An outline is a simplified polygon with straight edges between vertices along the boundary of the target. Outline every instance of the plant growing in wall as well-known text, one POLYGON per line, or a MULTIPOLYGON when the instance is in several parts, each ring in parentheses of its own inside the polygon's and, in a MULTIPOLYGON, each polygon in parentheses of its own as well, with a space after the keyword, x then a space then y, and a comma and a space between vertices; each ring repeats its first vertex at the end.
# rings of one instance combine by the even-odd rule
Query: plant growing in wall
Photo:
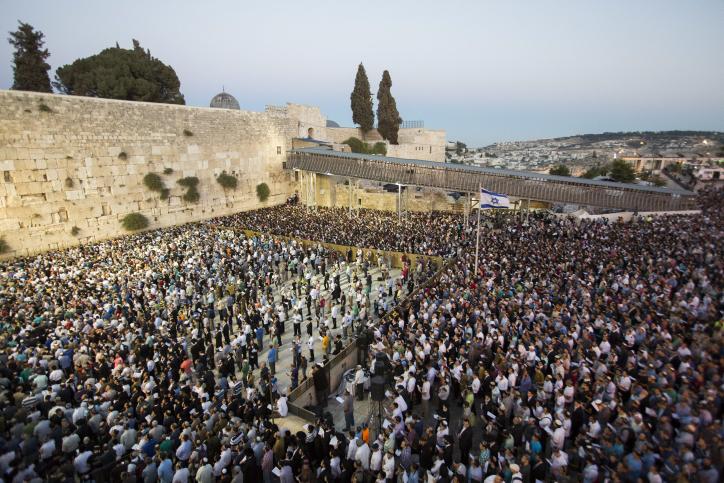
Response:
POLYGON ((123 151, 118 154, 118 159, 123 160, 127 160, 127 154, 123 151))
POLYGON ((77 236, 80 232, 80 228, 76 226, 73 226, 71 230, 71 235, 73 236, 77 236))
POLYGON ((221 185, 224 190, 231 189, 236 189, 238 185, 238 180, 236 176, 228 174, 224 171, 216 178, 219 185, 221 185))
POLYGON ((74 185, 72 178, 68 177, 66 177, 64 182, 67 189, 68 188, 72 188, 74 185))
POLYGON ((173 169, 169 167, 165 167, 167 168, 164 168, 163 173, 164 175, 168 175, 173 173, 173 169))
POLYGON ((40 112, 51 113, 53 112, 52 108, 51 108, 47 105, 43 103, 40 103, 38 107, 38 108, 40 112))
POLYGON ((144 229, 149 226, 149 222, 147 218, 143 214, 139 213, 130 213, 121 219, 121 223, 124 229, 128 231, 135 231, 144 229))
POLYGON ((144 184, 149 190, 160 193, 165 189, 165 185, 163 181, 160 176, 155 173, 149 173, 144 176, 143 181, 144 184))
POLYGON ((194 203, 199 201, 200 197, 197 187, 199 183, 199 179, 194 176, 190 177, 185 177, 178 180, 177 183, 188 190, 182 195, 182 199, 187 202, 194 203))
POLYGON ((10 249, 9 245, 7 243, 4 238, 0 237, 0 254, 4 254, 8 252, 10 249))
POLYGON ((267 184, 265 183, 261 183, 257 185, 256 190, 257 196, 260 202, 264 202, 268 199, 270 194, 270 190, 267 184))
POLYGON ((194 134, 193 132, 188 129, 184 129, 183 132, 184 136, 189 137, 193 136, 194 134))

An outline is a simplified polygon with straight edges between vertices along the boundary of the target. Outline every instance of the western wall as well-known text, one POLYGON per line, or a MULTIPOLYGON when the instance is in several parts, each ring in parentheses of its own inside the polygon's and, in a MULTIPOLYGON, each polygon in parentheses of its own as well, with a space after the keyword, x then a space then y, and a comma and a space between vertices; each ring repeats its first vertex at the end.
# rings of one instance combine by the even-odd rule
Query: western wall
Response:
POLYGON ((10 248, 4 256, 18 256, 126 234, 119 221, 128 213, 138 212, 148 216, 151 228, 164 227, 284 202, 294 190, 293 175, 282 170, 286 151, 296 133, 296 123, 287 117, 263 113, 10 91, 0 91, 0 208, 0 233, 10 248), (179 178, 198 176, 200 199, 195 204, 181 200, 185 189, 175 183, 179 178), (143 184, 143 176, 150 172, 158 174, 171 191, 166 201, 143 184), (237 190, 224 190, 214 178, 223 171, 238 177, 237 190), (256 186, 264 181, 272 194, 264 204, 256 197, 256 186))
MULTIPOLYGON (((287 150, 292 147, 292 139, 306 137, 311 127, 315 139, 336 143, 359 133, 357 128, 330 128, 318 107, 288 103, 284 106, 268 106, 264 112, 217 109, 0 90, 0 235, 10 248, 2 257, 22 256, 127 234, 120 222, 127 213, 143 213, 149 220, 151 230, 282 203, 295 191, 301 192, 298 175, 282 169, 287 150), (182 177, 198 177, 199 202, 186 202, 181 198, 186 189, 175 183, 182 177), (150 172, 159 175, 170 192, 167 200, 144 185, 143 177, 150 172), (238 178, 238 188, 224 190, 215 179, 223 171, 238 178), (264 204, 257 199, 256 186, 264 181, 272 193, 264 204)), ((397 211, 398 196, 379 187, 353 185, 351 194, 343 180, 320 175, 314 205, 349 208, 351 199, 353 207, 397 211)), ((400 129, 400 145, 388 145, 388 155, 415 159, 444 160, 445 132, 421 129, 400 129)), ((442 192, 405 190, 402 197, 404 211, 463 210, 463 200, 454 200, 442 192)), ((374 131, 367 135, 368 143, 379 134, 374 131)))

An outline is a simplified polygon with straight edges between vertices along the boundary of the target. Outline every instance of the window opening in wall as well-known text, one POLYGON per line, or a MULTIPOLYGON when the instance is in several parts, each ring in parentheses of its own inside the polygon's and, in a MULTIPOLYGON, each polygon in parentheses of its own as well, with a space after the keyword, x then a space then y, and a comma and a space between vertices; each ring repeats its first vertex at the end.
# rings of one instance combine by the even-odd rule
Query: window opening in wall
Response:
POLYGON ((59 221, 62 222, 67 222, 68 220, 68 214, 66 209, 65 208, 61 208, 58 213, 59 221))
POLYGON ((278 155, 282 154, 281 150, 281 146, 277 146, 277 155, 278 155))
POLYGON ((104 216, 109 215, 111 214, 111 210, 108 204, 106 203, 102 203, 102 215, 104 216))
POLYGON ((429 152, 431 155, 432 151, 432 146, 430 146, 429 148, 429 152))
POLYGON ((12 182, 11 176, 9 171, 4 171, 4 181, 7 182, 12 182))

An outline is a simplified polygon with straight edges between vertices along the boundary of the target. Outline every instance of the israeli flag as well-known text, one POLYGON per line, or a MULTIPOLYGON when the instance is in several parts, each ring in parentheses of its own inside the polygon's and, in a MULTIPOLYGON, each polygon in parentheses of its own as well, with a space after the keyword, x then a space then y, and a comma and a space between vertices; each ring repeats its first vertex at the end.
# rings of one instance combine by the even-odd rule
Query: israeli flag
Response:
POLYGON ((480 199, 480 208, 483 209, 510 208, 510 203, 509 199, 507 195, 495 193, 481 188, 480 199))

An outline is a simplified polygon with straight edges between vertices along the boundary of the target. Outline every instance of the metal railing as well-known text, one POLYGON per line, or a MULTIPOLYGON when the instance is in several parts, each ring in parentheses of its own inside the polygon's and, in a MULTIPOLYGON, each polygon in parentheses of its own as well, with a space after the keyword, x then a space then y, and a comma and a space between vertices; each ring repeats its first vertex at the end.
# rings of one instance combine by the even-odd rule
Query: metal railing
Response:
POLYGON ((408 121, 403 121, 400 127, 400 128, 405 129, 423 129, 424 127, 424 121, 422 120, 410 120, 408 121))
POLYGON ((479 185, 491 191, 519 198, 554 203, 563 203, 637 211, 672 211, 696 209, 696 194, 689 192, 678 192, 634 186, 629 186, 619 183, 597 183, 584 180, 524 172, 517 173, 507 170, 479 169, 457 165, 447 165, 440 163, 426 163, 413 160, 353 156, 348 153, 293 150, 288 154, 287 167, 304 171, 414 186, 424 186, 468 193, 477 193, 479 185))

